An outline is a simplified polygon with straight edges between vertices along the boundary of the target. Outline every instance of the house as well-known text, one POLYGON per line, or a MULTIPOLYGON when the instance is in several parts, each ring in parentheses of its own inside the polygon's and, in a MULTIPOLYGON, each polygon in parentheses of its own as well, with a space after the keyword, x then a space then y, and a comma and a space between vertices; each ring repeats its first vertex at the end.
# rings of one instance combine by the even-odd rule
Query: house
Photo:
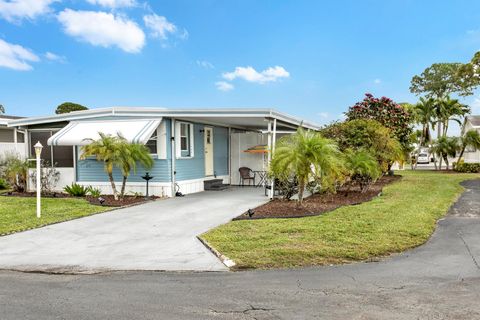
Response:
MULTIPOLYGON (((464 133, 470 130, 476 130, 480 133, 480 115, 473 115, 471 116, 467 116, 465 120, 465 123, 463 129, 463 133, 464 133)), ((463 158, 465 162, 470 163, 479 163, 480 161, 480 150, 474 150, 467 148, 465 151, 463 158)))
MULTIPOLYGON (((256 145, 264 144, 269 151, 273 147, 278 136, 295 131, 299 126, 309 129, 318 130, 319 126, 304 120, 270 109, 178 109, 113 107, 109 108, 80 111, 57 115, 19 119, 7 122, 9 127, 26 133, 29 155, 33 157, 33 146, 38 140, 44 147, 40 158, 55 164, 61 175, 61 180, 55 189, 61 190, 64 186, 74 182, 99 188, 106 194, 112 191, 102 163, 92 159, 80 160, 81 146, 88 143, 88 139, 97 139, 100 133, 115 135, 120 132, 128 141, 145 144, 149 148, 154 159, 154 166, 148 171, 153 178, 150 182, 150 194, 165 196, 172 196, 178 191, 184 194, 204 191, 204 182, 213 179, 221 179, 224 184, 239 184, 238 169, 244 165, 259 171, 259 178, 266 169, 265 165, 270 158, 270 154, 247 154, 242 151, 256 145)), ((147 171, 142 168, 137 168, 137 172, 130 175, 126 186, 129 192, 145 192, 145 181, 141 178, 147 171)), ((114 177, 116 181, 121 182, 120 170, 115 170, 114 177)))
POLYGON ((27 147, 25 141, 25 132, 14 127, 8 127, 8 122, 17 119, 22 119, 19 117, 0 114, 0 157, 2 157, 6 154, 15 154, 21 157, 21 158, 25 158, 27 154, 27 147))

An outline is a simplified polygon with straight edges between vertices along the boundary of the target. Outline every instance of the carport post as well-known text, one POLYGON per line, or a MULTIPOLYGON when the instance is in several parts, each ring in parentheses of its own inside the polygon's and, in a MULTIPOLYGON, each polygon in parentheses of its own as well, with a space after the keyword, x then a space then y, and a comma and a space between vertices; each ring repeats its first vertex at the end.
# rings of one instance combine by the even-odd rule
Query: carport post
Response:
MULTIPOLYGON (((276 141, 276 131, 277 121, 276 117, 273 121, 273 132, 271 140, 272 140, 271 145, 271 152, 269 153, 273 154, 270 156, 270 162, 272 156, 275 151, 276 141)), ((274 195, 275 179, 273 179, 271 180, 270 199, 273 199, 274 195)))

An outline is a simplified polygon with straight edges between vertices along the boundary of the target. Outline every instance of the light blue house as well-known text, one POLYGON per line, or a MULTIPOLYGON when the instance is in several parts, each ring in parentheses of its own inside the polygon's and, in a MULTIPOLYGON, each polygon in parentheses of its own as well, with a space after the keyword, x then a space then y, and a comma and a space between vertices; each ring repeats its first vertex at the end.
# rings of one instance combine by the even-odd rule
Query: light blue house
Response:
MULTIPOLYGON (((214 179, 222 179, 224 184, 239 184, 238 168, 244 166, 264 168, 264 159, 243 157, 243 150, 260 142, 266 142, 272 148, 278 135, 292 132, 300 126, 313 130, 320 129, 317 125, 271 109, 176 109, 115 107, 74 112, 68 114, 20 119, 9 121, 8 126, 26 132, 28 148, 32 157, 34 144, 39 140, 44 146, 41 158, 55 164, 61 173, 61 179, 57 186, 58 191, 72 182, 101 188, 104 193, 112 193, 108 178, 104 171, 102 163, 92 159, 80 160, 81 145, 88 143, 88 139, 97 139, 99 132, 114 135, 118 133, 130 141, 144 144, 149 148, 154 159, 154 166, 148 171, 153 178, 150 182, 150 193, 163 196, 173 196, 177 190, 185 194, 204 191, 204 182, 214 179)), ((130 192, 145 192, 145 181, 141 178, 147 171, 139 167, 136 173, 132 173, 128 179, 127 188, 130 192)), ((116 171, 114 176, 116 181, 121 182, 120 172, 116 171)))

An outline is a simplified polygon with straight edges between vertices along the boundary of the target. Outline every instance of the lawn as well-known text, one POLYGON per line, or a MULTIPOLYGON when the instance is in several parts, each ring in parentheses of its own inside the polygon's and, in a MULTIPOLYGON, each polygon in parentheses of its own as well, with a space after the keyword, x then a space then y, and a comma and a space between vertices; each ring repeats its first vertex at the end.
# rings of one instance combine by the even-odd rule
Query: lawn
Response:
POLYGON ((369 259, 403 251, 422 244, 428 240, 435 228, 437 220, 445 215, 452 203, 456 200, 463 190, 459 183, 465 179, 480 178, 479 174, 453 174, 419 171, 404 171, 402 181, 386 186, 382 196, 360 205, 343 207, 320 216, 290 219, 271 219, 234 221, 203 234, 202 239, 222 254, 235 261, 237 268, 283 268, 344 263, 369 259))
POLYGON ((85 199, 68 198, 60 199, 48 198, 42 199, 42 215, 40 219, 36 219, 36 198, 10 197, 0 196, 0 235, 2 235, 25 230, 39 227, 50 224, 69 220, 90 215, 108 210, 110 208, 91 205, 85 199))

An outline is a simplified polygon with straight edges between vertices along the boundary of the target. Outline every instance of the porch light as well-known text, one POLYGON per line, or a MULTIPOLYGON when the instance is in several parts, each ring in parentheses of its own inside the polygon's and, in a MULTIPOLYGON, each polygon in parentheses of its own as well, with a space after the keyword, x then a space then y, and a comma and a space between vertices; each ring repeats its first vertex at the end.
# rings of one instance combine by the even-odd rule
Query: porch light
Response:
POLYGON ((37 218, 41 218, 41 160, 40 158, 43 147, 41 143, 38 141, 34 146, 36 157, 36 183, 37 203, 37 218))

